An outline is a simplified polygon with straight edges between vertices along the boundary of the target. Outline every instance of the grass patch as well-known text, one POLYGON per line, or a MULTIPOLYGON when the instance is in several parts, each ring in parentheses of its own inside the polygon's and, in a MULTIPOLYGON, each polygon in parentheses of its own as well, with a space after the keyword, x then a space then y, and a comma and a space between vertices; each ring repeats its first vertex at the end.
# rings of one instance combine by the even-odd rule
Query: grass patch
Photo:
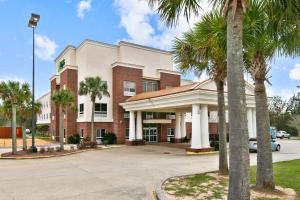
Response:
POLYGON ((50 136, 40 135, 39 135, 34 136, 38 139, 45 140, 46 141, 50 141, 51 139, 51 137, 50 136))
MULTIPOLYGON (((275 163, 273 165, 273 169, 275 184, 282 187, 286 188, 290 188, 294 189, 297 194, 297 195, 296 199, 300 200, 300 160, 293 160, 291 161, 287 161, 275 163)), ((251 184, 255 184, 256 176, 256 165, 255 167, 251 167, 250 176, 250 178, 251 184)))
MULTIPOLYGON (((225 177, 219 176, 215 173, 206 173, 183 177, 176 177, 168 179, 164 185, 164 188, 167 193, 179 197, 191 197, 194 199, 203 199, 214 200, 227 198, 226 197, 228 190, 228 181, 225 177)), ((283 188, 291 188, 295 191, 297 195, 295 199, 300 200, 300 159, 298 160, 287 161, 275 163, 274 162, 273 167, 274 177, 276 186, 279 186, 283 188)), ((256 166, 252 166, 250 169, 250 183, 254 185, 256 180, 256 166)), ((283 198, 257 197, 258 198, 253 197, 257 200, 279 200, 283 198)))

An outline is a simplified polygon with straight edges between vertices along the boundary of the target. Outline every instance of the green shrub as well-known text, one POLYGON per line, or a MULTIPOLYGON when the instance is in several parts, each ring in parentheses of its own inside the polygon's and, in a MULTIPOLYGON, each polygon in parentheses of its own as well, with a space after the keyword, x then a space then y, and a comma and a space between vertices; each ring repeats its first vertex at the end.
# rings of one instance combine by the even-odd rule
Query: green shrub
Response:
POLYGON ((213 147, 215 151, 218 151, 219 149, 219 141, 214 141, 214 140, 210 142, 210 147, 213 147))
POLYGON ((80 140, 80 135, 78 134, 73 134, 75 135, 70 135, 67 140, 69 144, 79 144, 80 140))
POLYGON ((103 143, 105 146, 109 144, 109 141, 107 140, 103 140, 103 143))
POLYGON ((45 153, 45 148, 43 147, 40 148, 40 152, 41 154, 45 153))
POLYGON ((103 143, 106 139, 108 142, 108 144, 115 144, 116 143, 116 139, 117 139, 115 134, 111 132, 109 132, 105 134, 103 139, 103 143))

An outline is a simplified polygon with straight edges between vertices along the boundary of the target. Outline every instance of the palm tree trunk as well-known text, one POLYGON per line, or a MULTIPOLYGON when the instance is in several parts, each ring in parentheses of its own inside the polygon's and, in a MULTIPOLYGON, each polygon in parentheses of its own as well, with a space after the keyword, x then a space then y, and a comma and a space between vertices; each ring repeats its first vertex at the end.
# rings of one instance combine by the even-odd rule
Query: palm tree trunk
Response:
POLYGON ((219 173, 222 174, 227 175, 228 173, 228 169, 227 152, 227 148, 226 131, 226 127, 225 110, 224 91, 224 82, 222 81, 217 81, 216 83, 217 87, 218 99, 218 116, 219 120, 218 124, 219 144, 219 173))
POLYGON ((228 94, 229 116, 229 128, 230 132, 229 134, 230 138, 229 149, 229 160, 230 164, 229 173, 229 181, 228 200, 250 200, 249 179, 249 163, 248 136, 246 120, 245 92, 245 88, 243 76, 243 46, 242 42, 243 30, 243 11, 241 1, 238 0, 236 11, 234 12, 232 4, 229 7, 227 18, 227 60, 228 94))
POLYGON ((60 149, 63 150, 64 150, 64 114, 62 106, 60 106, 59 109, 59 133, 60 149))
POLYGON ((16 105, 14 104, 12 104, 12 153, 15 154, 17 153, 17 147, 16 132, 16 105))
POLYGON ((92 104, 92 108, 91 123, 91 131, 90 138, 91 136, 90 141, 93 142, 94 140, 94 120, 95 106, 95 101, 93 101, 92 104))
POLYGON ((23 146, 23 150, 27 150, 27 145, 26 130, 24 124, 24 123, 21 124, 22 128, 22 134, 23 146))
POLYGON ((257 166, 256 183, 256 187, 263 189, 271 189, 271 190, 275 189, 274 181, 273 177, 272 154, 271 143, 271 139, 269 131, 270 124, 268 108, 267 97, 266 91, 264 83, 266 74, 267 66, 262 57, 259 57, 257 61, 258 62, 254 62, 254 69, 259 69, 255 71, 260 74, 255 74, 255 93, 256 113, 257 135, 257 166))

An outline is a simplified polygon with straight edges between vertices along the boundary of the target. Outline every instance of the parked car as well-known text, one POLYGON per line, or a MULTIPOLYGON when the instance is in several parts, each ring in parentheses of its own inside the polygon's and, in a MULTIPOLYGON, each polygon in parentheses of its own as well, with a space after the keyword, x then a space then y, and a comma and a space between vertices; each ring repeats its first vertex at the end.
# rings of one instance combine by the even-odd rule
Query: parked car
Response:
MULTIPOLYGON (((255 138, 250 138, 249 141, 249 151, 252 152, 257 152, 257 139, 255 138)), ((272 151, 280 151, 281 146, 280 145, 275 139, 272 139, 271 142, 272 151)))
POLYGON ((285 131, 278 131, 276 135, 277 138, 282 138, 280 139, 286 138, 290 139, 290 134, 285 131))

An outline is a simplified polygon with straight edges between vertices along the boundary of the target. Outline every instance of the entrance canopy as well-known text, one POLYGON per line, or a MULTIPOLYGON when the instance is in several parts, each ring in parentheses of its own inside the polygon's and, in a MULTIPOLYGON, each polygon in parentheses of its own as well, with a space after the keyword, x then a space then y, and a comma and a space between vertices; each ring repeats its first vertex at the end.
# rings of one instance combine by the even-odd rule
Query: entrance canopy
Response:
MULTIPOLYGON (((209 111, 215 111, 218 107, 217 96, 218 98, 216 85, 214 81, 211 79, 198 83, 165 89, 157 91, 141 93, 129 98, 124 102, 120 104, 125 110, 130 112, 129 123, 129 141, 142 140, 143 136, 142 133, 143 121, 141 112, 174 112, 176 117, 175 119, 176 123, 175 128, 175 139, 179 141, 186 136, 186 131, 185 127, 186 123, 185 118, 185 113, 191 113, 192 131, 191 149, 198 150, 209 148, 209 111)), ((256 137, 256 122, 254 90, 254 87, 248 83, 246 83, 246 102, 248 127, 249 137, 256 137)), ((153 119, 147 123, 170 123, 170 119, 153 119)), ((227 98, 228 94, 226 85, 225 87, 225 106, 227 109, 227 98)), ((145 124, 148 121, 144 121, 145 124)))
MULTIPOLYGON (((120 105, 127 111, 137 111, 141 110, 143 111, 174 112, 179 111, 192 112, 192 105, 195 104, 208 105, 211 110, 217 110, 218 103, 217 102, 217 90, 216 85, 213 80, 209 79, 208 80, 198 83, 181 86, 157 91, 141 93, 129 98, 123 103, 120 105)), ((246 103, 248 108, 255 108, 254 87, 248 83, 246 85, 246 103)), ((227 88, 225 85, 225 104, 227 107, 227 88)))

